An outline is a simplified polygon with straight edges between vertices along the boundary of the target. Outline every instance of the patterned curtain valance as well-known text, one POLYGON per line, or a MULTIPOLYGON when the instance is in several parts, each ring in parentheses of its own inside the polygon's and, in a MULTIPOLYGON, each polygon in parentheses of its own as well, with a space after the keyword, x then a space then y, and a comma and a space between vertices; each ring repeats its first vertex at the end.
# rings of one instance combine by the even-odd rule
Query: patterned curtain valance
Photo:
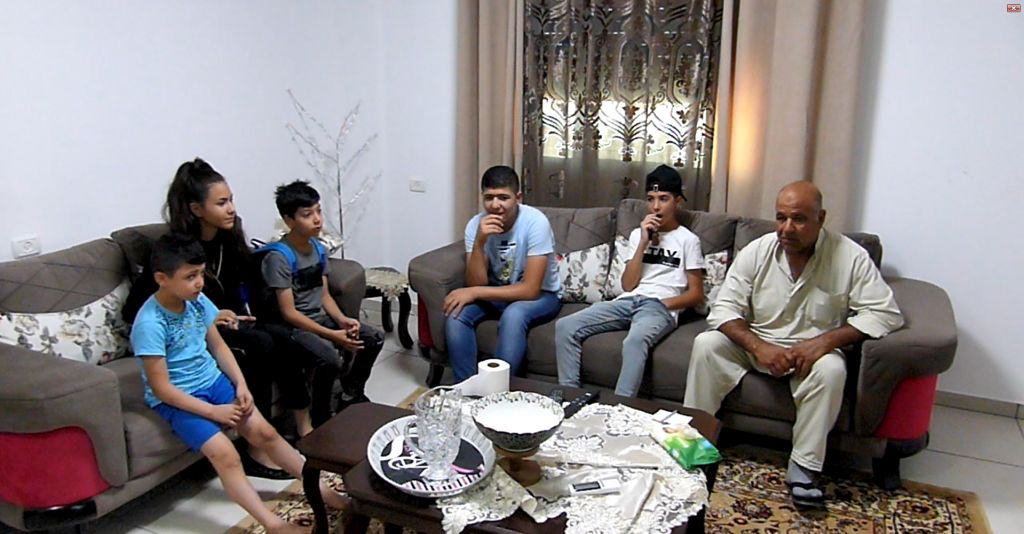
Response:
POLYGON ((674 166, 683 175, 693 207, 706 207, 707 184, 700 184, 710 155, 714 108, 714 73, 718 47, 716 42, 721 13, 714 0, 527 0, 525 17, 524 138, 524 178, 528 203, 565 206, 614 205, 620 198, 641 196, 643 176, 652 168, 662 163, 674 166))

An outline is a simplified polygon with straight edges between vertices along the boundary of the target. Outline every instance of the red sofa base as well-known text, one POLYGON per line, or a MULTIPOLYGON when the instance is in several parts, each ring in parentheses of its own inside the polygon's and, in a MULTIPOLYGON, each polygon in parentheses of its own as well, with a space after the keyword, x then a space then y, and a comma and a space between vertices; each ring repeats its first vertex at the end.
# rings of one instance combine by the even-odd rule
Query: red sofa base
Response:
POLYGON ((26 509, 43 509, 66 506, 87 500, 111 488, 100 474, 93 445, 86 432, 79 427, 65 427, 46 432, 26 434, 0 433, 0 494, 0 499, 26 509))
POLYGON ((877 437, 893 440, 916 440, 926 435, 929 429, 932 412, 936 395, 938 375, 909 378, 899 383, 891 395, 885 414, 874 434, 877 437))

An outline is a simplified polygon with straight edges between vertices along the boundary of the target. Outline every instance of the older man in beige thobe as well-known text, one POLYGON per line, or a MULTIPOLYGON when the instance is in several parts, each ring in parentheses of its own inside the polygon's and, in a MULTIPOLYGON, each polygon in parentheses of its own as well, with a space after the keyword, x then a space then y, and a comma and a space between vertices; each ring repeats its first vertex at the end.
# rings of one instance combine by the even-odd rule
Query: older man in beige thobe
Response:
POLYGON ((738 253, 707 319, 711 329, 695 338, 688 374, 684 404, 715 414, 722 401, 750 369, 780 377, 787 376, 796 408, 792 450, 787 475, 794 503, 803 506, 821 506, 825 497, 814 482, 824 463, 827 435, 838 417, 846 376, 845 358, 840 348, 867 338, 881 338, 904 324, 892 292, 864 249, 850 239, 824 229, 825 212, 819 190, 810 182, 795 182, 784 187, 777 196, 776 215, 777 230, 750 243, 738 253))

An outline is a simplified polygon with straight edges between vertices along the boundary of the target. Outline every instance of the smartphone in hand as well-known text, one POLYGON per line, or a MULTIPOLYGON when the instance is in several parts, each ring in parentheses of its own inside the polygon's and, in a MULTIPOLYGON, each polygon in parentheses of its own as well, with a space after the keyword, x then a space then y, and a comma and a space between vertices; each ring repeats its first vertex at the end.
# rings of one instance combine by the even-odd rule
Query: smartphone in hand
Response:
MULTIPOLYGON (((659 244, 659 235, 657 230, 648 230, 648 236, 651 244, 655 246, 659 244)), ((660 229, 660 224, 662 217, 660 214, 655 214, 659 224, 660 229)))

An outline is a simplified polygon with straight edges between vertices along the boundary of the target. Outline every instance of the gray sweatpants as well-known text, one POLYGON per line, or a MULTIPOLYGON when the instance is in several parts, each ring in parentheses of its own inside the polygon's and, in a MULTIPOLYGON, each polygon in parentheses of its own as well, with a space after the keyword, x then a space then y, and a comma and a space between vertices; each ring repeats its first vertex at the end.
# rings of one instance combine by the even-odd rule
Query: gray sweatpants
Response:
MULTIPOLYGON (((799 465, 810 470, 821 471, 825 456, 828 433, 834 425, 840 409, 846 377, 845 359, 841 351, 835 350, 819 359, 805 378, 790 376, 789 383, 796 409, 796 419, 793 429, 793 447, 790 459, 799 465)), ((717 413, 723 399, 740 381, 749 370, 770 374, 754 357, 717 330, 703 332, 695 339, 688 371, 684 404, 713 414, 717 413)))

